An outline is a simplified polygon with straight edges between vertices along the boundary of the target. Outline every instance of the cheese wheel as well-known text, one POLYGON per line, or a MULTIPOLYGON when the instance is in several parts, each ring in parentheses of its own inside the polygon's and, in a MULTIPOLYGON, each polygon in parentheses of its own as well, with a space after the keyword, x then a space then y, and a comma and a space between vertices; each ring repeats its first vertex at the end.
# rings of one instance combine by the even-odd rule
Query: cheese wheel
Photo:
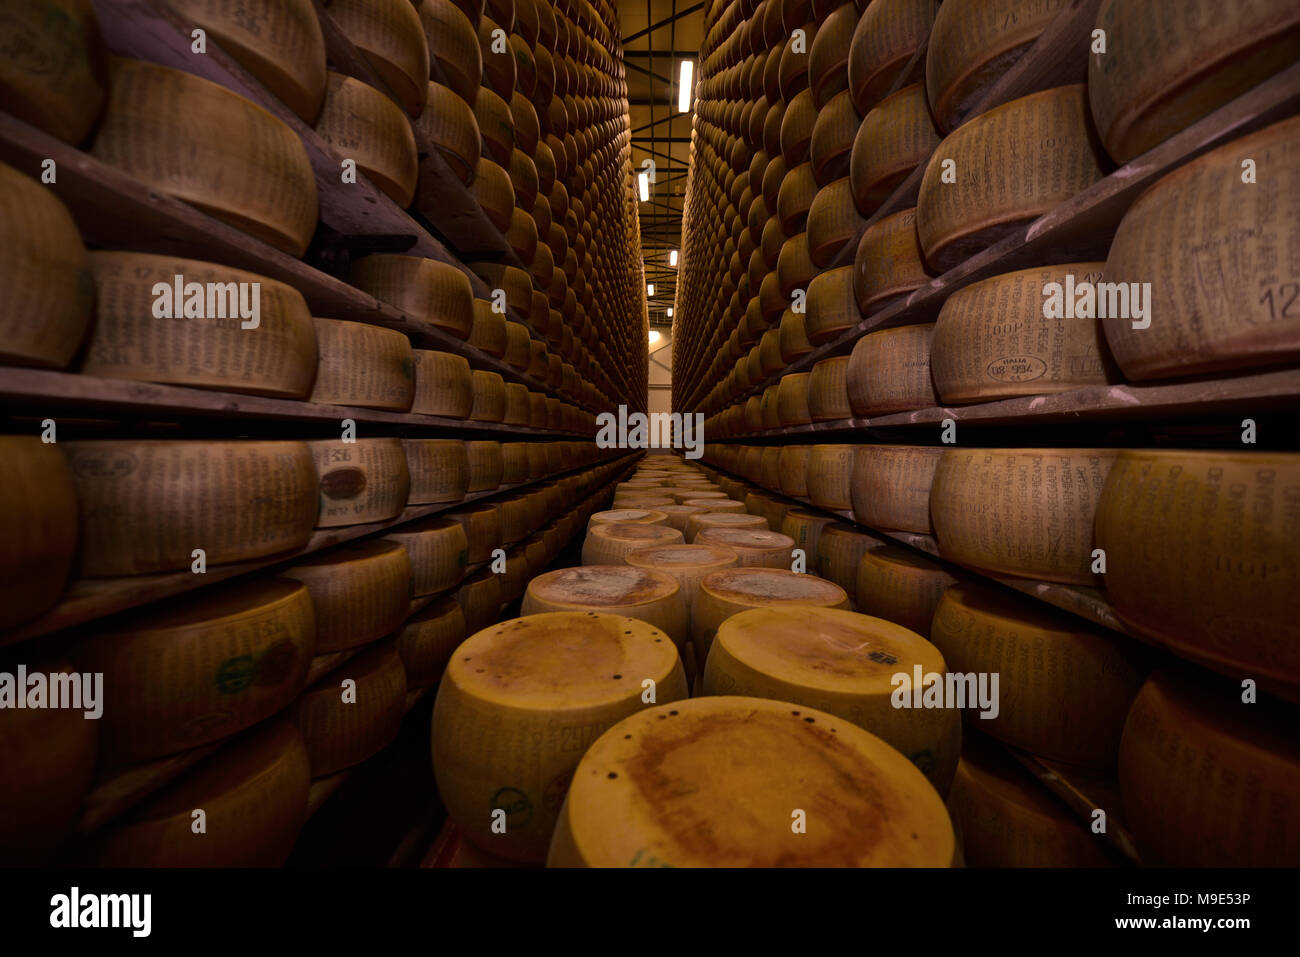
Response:
POLYGON ((611 725, 642 709, 642 681, 653 680, 659 703, 679 701, 688 694, 677 650, 668 636, 645 622, 612 614, 559 612, 513 620, 473 634, 453 654, 439 687, 432 718, 432 757, 440 798, 469 841, 511 861, 537 861, 543 859, 570 780, 585 747, 611 725), (505 816, 504 832, 491 826, 505 816))
POLYGON ((528 472, 527 443, 516 442, 514 443, 502 443, 501 448, 503 467, 501 484, 508 485, 522 484, 528 480, 528 472))
POLYGON ((317 479, 308 447, 302 442, 93 440, 61 443, 75 480, 81 516, 80 573, 87 576, 114 576, 187 569, 196 559, 194 549, 204 550, 206 565, 243 561, 303 547, 309 538, 316 518, 317 479))
POLYGON ((410 487, 407 504, 416 505, 457 502, 463 499, 468 490, 469 478, 469 465, 466 443, 457 439, 403 439, 402 446, 407 461, 410 478, 410 487))
MULTIPOLYGON (((292 398, 306 398, 317 375, 317 339, 308 307, 296 289, 265 277, 211 263, 166 256, 125 252, 92 252, 89 259, 95 294, 95 321, 81 372, 91 375, 292 398)), ((377 327, 365 327, 388 336, 399 335, 377 327)))
POLYGON ((472 104, 481 80, 483 65, 475 24, 450 0, 424 0, 418 6, 420 24, 429 47, 431 70, 435 68, 446 78, 459 96, 472 104))
POLYGON ((805 318, 805 329, 809 343, 821 344, 836 338, 859 325, 862 317, 857 308, 853 287, 853 266, 845 266, 825 271, 816 276, 809 285, 807 295, 807 314, 805 318))
POLYGON ((303 693, 293 706, 291 717, 301 732, 307 749, 312 777, 321 777, 356 765, 382 750, 397 734, 403 717, 407 688, 403 664, 394 642, 389 641, 375 646, 350 659, 303 693))
POLYGON ((509 383, 505 383, 505 395, 506 401, 504 419, 505 424, 524 425, 529 424, 528 392, 527 387, 519 383, 509 383))
POLYGON ((812 368, 807 388, 808 410, 813 421, 830 421, 850 418, 852 413, 847 392, 847 378, 850 356, 837 356, 819 361, 812 368))
POLYGON ((1300 835, 1296 813, 1300 803, 1300 727, 1293 710, 1274 707, 1268 702, 1242 704, 1240 685, 1221 686, 1198 675, 1171 670, 1154 673, 1142 687, 1126 720, 1120 745, 1118 778, 1125 823, 1132 831, 1144 864, 1179 867, 1237 867, 1294 866, 1300 859, 1300 835))
POLYGON ((818 547, 820 536, 825 527, 834 523, 835 518, 801 509, 791 509, 785 513, 780 527, 781 533, 792 540, 792 548, 803 549, 806 569, 815 574, 817 573, 818 547))
POLYGON ((863 336, 854 344, 847 375, 847 391, 853 413, 861 417, 933 407, 939 403, 932 382, 930 364, 931 344, 935 329, 935 323, 921 323, 876 331, 863 336))
POLYGON ((724 501, 729 499, 725 492, 708 490, 701 487, 679 488, 668 488, 675 502, 683 504, 689 501, 699 502, 709 500, 724 501))
POLYGON ((303 688, 315 647, 316 623, 309 591, 303 584, 285 579, 264 579, 207 589, 137 612, 78 645, 73 656, 81 670, 103 674, 103 716, 99 721, 101 764, 113 767, 183 751, 230 736, 265 719, 290 703, 303 688))
POLYGON ((195 206, 222 221, 295 257, 304 254, 317 224, 317 191, 310 161, 297 134, 278 118, 245 98, 209 80, 155 64, 113 57, 110 62, 108 103, 90 152, 98 159, 133 176, 154 189, 195 206))
POLYGON ((437 684, 452 653, 463 641, 467 634, 465 618, 459 605, 454 598, 448 597, 427 607, 409 620, 398 636, 396 643, 405 671, 408 689, 426 688, 437 684))
POLYGON ((1001 748, 978 735, 967 734, 947 804, 963 839, 964 858, 970 867, 1103 867, 1116 865, 1115 856, 1108 851, 1102 837, 1091 833, 1088 827, 1001 748))
POLYGON ((797 313, 788 308, 782 315, 778 332, 780 350, 783 361, 789 364, 812 351, 812 346, 807 337, 805 318, 803 314, 797 313))
POLYGON ((653 546, 629 552, 625 559, 626 563, 633 568, 655 571, 669 576, 676 580, 685 603, 688 627, 700 584, 704 577, 714 572, 739 566, 737 551, 727 546, 697 543, 690 545, 681 544, 653 546))
POLYGON ((534 512, 525 495, 510 495, 497 499, 494 503, 500 510, 503 545, 513 546, 525 539, 535 526, 532 520, 534 512))
POLYGON ((1108 768, 1114 764, 1124 719, 1143 679, 1143 662, 1133 641, 1012 593, 963 582, 949 587, 942 595, 931 625, 930 637, 954 674, 988 676, 987 700, 971 704, 974 689, 966 678, 968 708, 971 720, 991 736, 1037 755, 1093 768, 1108 768), (991 684, 997 675, 996 692, 991 684))
POLYGON ((505 408, 505 385, 503 377, 498 373, 485 370, 472 370, 472 387, 473 401, 469 419, 478 421, 500 422, 504 420, 505 408))
POLYGON ((470 417, 473 407, 473 380, 468 361, 463 356, 439 351, 416 349, 411 351, 414 371, 414 391, 410 412, 465 420, 470 417))
POLYGON ((488 440, 466 442, 469 470, 469 492, 492 491, 501 486, 504 472, 504 461, 500 442, 488 440))
POLYGON ((932 278, 922 256, 916 231, 916 209, 904 209, 884 217, 868 226, 861 236, 855 254, 853 279, 855 295, 859 309, 864 316, 869 316, 902 299, 913 290, 925 284, 932 278))
MULTIPOLYGON (((87 255, 73 217, 50 189, 0 162, 0 294, 7 306, 0 316, 0 361, 10 364, 65 368, 72 361, 85 337, 95 296, 87 255)), ((0 90, 4 85, 5 64, 0 60, 0 90)))
POLYGON ((809 409, 808 394, 810 373, 793 373, 782 376, 778 387, 777 399, 779 424, 784 427, 811 423, 812 419, 809 409))
POLYGON ((404 547, 408 556, 409 571, 408 592, 411 599, 444 592, 456 586, 463 578, 469 559, 469 543, 465 528, 461 523, 447 518, 432 517, 389 532, 383 541, 396 543, 404 547))
POLYGON ((843 445, 819 444, 812 447, 808 469, 808 491, 812 504, 831 511, 851 508, 851 480, 855 446, 843 445))
POLYGON ((855 136, 850 165, 851 192, 858 210, 864 217, 872 215, 918 165, 925 162, 938 145, 940 138, 931 118, 922 84, 911 84, 886 97, 866 115, 855 136))
POLYGON ((330 18, 376 71, 405 111, 412 116, 419 116, 425 107, 427 85, 430 73, 429 47, 414 6, 405 0, 332 0, 327 12, 330 18))
POLYGON ((1113 449, 946 449, 939 462, 931 487, 930 512, 942 557, 985 572, 1081 585, 1099 584, 1094 571, 1094 520, 1107 476, 1119 453, 1113 449))
POLYGON ((414 359, 409 339, 402 333, 379 326, 315 317, 313 321, 319 357, 318 369, 309 399, 313 402, 406 412, 411 408, 415 390, 414 359))
POLYGON ((285 863, 307 818, 311 770, 303 737, 291 721, 275 719, 225 746, 133 809, 94 840, 88 855, 100 867, 279 867, 285 863), (194 834, 194 809, 203 809, 206 831, 200 835, 194 834))
POLYGON ((417 147, 409 120, 399 107, 378 90, 356 79, 331 71, 323 107, 314 129, 343 160, 353 160, 360 171, 402 209, 410 206, 414 196, 418 173, 417 147))
POLYGON ((370 541, 346 545, 330 551, 323 556, 286 569, 280 574, 307 585, 317 618, 315 653, 322 654, 360 646, 377 640, 394 631, 407 617, 413 569, 408 553, 401 543, 390 541, 370 541))
POLYGON ((771 699, 813 708, 845 719, 881 738, 913 762, 941 795, 947 793, 957 766, 961 739, 961 717, 955 708, 911 707, 914 669, 919 667, 923 676, 946 674, 944 660, 937 648, 912 631, 882 619, 827 607, 783 607, 751 609, 731 616, 719 625, 702 678, 702 694, 736 695, 771 699), (899 692, 898 675, 908 681, 899 692), (895 702, 901 699, 910 706, 901 708, 895 702))
POLYGON ((847 90, 843 90, 832 97, 826 105, 819 110, 813 130, 809 151, 809 156, 817 182, 824 186, 846 175, 853 142, 861 121, 847 90))
POLYGON ((483 153, 505 168, 509 168, 515 145, 513 119, 508 102, 504 97, 510 94, 506 91, 500 94, 485 84, 480 88, 473 105, 473 111, 478 129, 481 133, 483 153))
POLYGON ((456 593, 456 599, 465 616, 468 631, 475 632, 486 628, 498 619, 504 598, 501 583, 502 576, 487 568, 466 579, 456 593))
POLYGON ((470 345, 498 358, 504 357, 506 350, 506 320, 504 315, 495 311, 492 302, 482 299, 474 299, 472 304, 473 314, 472 325, 468 341, 470 345))
POLYGON ((744 503, 728 498, 698 497, 693 497, 683 500, 680 504, 702 508, 707 512, 715 513, 733 513, 737 514, 746 512, 744 503))
POLYGON ((1227 144, 1166 175, 1137 199, 1121 222, 1107 260, 1106 279, 1120 284, 1102 322, 1110 348, 1128 380, 1148 380, 1296 361, 1300 356, 1300 310, 1295 303, 1296 281, 1293 264, 1300 255, 1300 239, 1287 226, 1300 212, 1300 186, 1281 171, 1294 169, 1300 156, 1300 119, 1292 118, 1227 144), (1243 163, 1247 157, 1256 164, 1258 182, 1242 183, 1243 163), (1145 321, 1134 310, 1133 293, 1145 290, 1145 321))
POLYGON ((855 521, 875 529, 906 531, 928 534, 933 530, 930 514, 931 492, 935 471, 943 454, 943 449, 914 446, 884 446, 864 445, 856 447, 853 464, 851 495, 855 521))
MULTIPOLYGON (((747 495, 745 500, 746 510, 752 515, 761 516, 767 524, 767 528, 780 529, 786 512, 793 507, 771 496, 758 492, 752 492, 747 495)), ((771 449, 765 449, 765 459, 767 453, 771 449)))
POLYGON ((485 215, 499 231, 503 231, 508 228, 516 199, 513 186, 508 171, 487 157, 479 157, 476 175, 469 191, 485 215))
POLYGON ((502 538, 499 510, 489 504, 471 506, 446 513, 445 518, 455 521, 463 527, 468 545, 467 563, 475 565, 490 561, 492 549, 498 548, 502 538))
POLYGON ((918 47, 926 43, 939 6, 938 0, 878 0, 867 6, 857 23, 851 43, 848 65, 848 82, 858 113, 865 116, 892 87, 918 47))
POLYGON ((1119 163, 1126 163, 1223 106, 1296 60, 1296 42, 1300 35, 1300 13, 1291 4, 1252 0, 1234 6, 1232 17, 1214 16, 1218 12, 1167 0, 1140 3, 1133 0, 1105 0, 1098 13, 1097 26, 1109 36, 1125 36, 1124 45, 1112 44, 1106 54, 1091 54, 1088 66, 1088 90, 1093 119, 1109 154, 1119 163))
POLYGON ((791 445, 782 447, 780 463, 781 473, 781 492, 785 495, 795 497, 803 497, 808 494, 807 479, 812 447, 791 445))
POLYGON ((634 618, 645 622, 665 633, 680 647, 689 637, 688 612, 686 598, 680 585, 673 576, 660 571, 622 565, 587 565, 556 570, 536 577, 528 585, 521 607, 521 616, 552 612, 601 612, 634 618))
POLYGON ((549 866, 631 867, 688 866, 720 867, 949 866, 956 855, 956 842, 942 800, 916 766, 882 740, 847 721, 810 708, 758 698, 724 696, 661 704, 619 722, 598 738, 579 762, 548 853, 549 866), (789 824, 794 809, 806 812, 807 831, 798 833, 789 824))
POLYGON ((841 587, 848 595, 851 600, 855 600, 857 573, 863 555, 869 550, 880 545, 880 540, 845 524, 836 523, 825 527, 817 540, 817 567, 821 576, 841 587))
POLYGON ((683 536, 681 532, 665 526, 640 524, 633 522, 612 522, 592 525, 589 529, 582 550, 582 565, 624 565, 627 554, 638 549, 660 545, 683 544, 683 536))
POLYGON ((1177 654, 1234 677, 1244 675, 1295 702, 1300 699, 1300 594, 1294 586, 1300 562, 1300 455, 1288 452, 1119 451, 1096 509, 1096 546, 1106 551, 1106 591, 1123 623, 1136 634, 1163 644, 1177 654))
POLYGON ((653 511, 665 516, 665 520, 659 523, 675 529, 685 534, 686 525, 692 515, 705 513, 707 510, 702 507, 682 504, 683 505, 661 506, 653 511))
POLYGON ((1017 230, 1104 177, 1105 159, 1090 137, 1084 86, 1072 85, 1035 93, 1001 105, 959 127, 937 146, 925 170, 917 201, 918 236, 928 264, 941 273, 1017 230), (945 162, 955 162, 956 183, 943 183, 945 162), (1023 156, 1022 162, 989 163, 987 156, 1023 156))
MULTIPOLYGON (((36 617, 54 605, 68 580, 78 546, 78 489, 69 460, 56 444, 47 444, 32 436, 0 436, 0 481, 8 494, 0 500, 0 609, 0 628, 8 628, 36 617)), ((113 547, 111 541, 100 539, 101 552, 113 547)))
POLYGON ((692 637, 698 661, 706 661, 714 635, 721 623, 733 615, 746 609, 786 605, 812 606, 848 609, 849 598, 842 588, 824 579, 783 569, 751 567, 714 572, 702 580, 692 615, 692 637))
MULTIPOLYGON (((808 236, 802 226, 798 231, 782 244, 777 263, 778 288, 783 296, 792 296, 795 289, 806 288, 808 284, 818 272, 818 268, 812 261, 808 236)), ((800 322, 802 322, 802 313, 795 313, 800 322)), ((783 313, 783 322, 785 316, 790 313, 783 313)), ((784 347, 781 354, 785 357, 784 347)))
POLYGON ((346 442, 339 440, 318 440, 307 443, 315 463, 319 486, 319 513, 315 522, 318 528, 389 521, 401 515, 409 496, 410 478, 401 441, 395 438, 375 438, 346 442))
MULTIPOLYGON (((76 821, 92 779, 96 757, 99 721, 86 718, 87 708, 18 708, 11 698, 0 721, 6 747, 0 752, 0 853, 0 860, 7 866, 39 864, 67 836, 76 821)), ((65 674, 80 688, 82 680, 68 661, 44 660, 27 664, 27 680, 37 673, 56 681, 65 674)), ((30 688, 12 672, 7 675, 11 691, 25 702, 30 688)))
POLYGON ((1069 0, 955 0, 941 6, 935 16, 925 63, 925 88, 939 130, 949 132, 970 116, 990 89, 1029 48, 1056 17, 1069 6, 1069 0))
MULTIPOLYGON (((451 89, 435 81, 426 84, 424 108, 415 125, 421 136, 435 148, 445 161, 451 172, 464 186, 472 186, 479 167, 478 160, 484 141, 473 105, 451 89)), ((436 205, 436 191, 422 187, 418 206, 427 215, 436 205)))
POLYGON ((588 528, 595 525, 604 523, 617 522, 665 526, 669 526, 668 514, 662 511, 639 509, 618 509, 592 513, 588 521, 588 528))
POLYGON ((8 4, 5 11, 6 56, 0 58, 0 98, 15 117, 73 146, 81 144, 99 116, 105 100, 105 52, 93 5, 85 0, 42 0, 35 2, 8 4))
POLYGON ((709 511, 704 513, 693 515, 688 518, 684 535, 686 543, 693 544, 698 534, 707 528, 754 529, 768 529, 768 523, 765 517, 746 513, 709 511))
MULTIPOLYGON (((865 220, 853 202, 851 184, 847 175, 829 183, 820 189, 810 206, 807 225, 809 256, 818 268, 826 268, 849 243, 853 241, 865 225, 865 220)), ((785 304, 783 300, 777 300, 774 312, 778 313, 785 304)))
POLYGON ((930 365, 933 381, 941 402, 955 404, 1060 392, 1107 383, 1109 361, 1098 320, 1085 317, 1066 318, 1064 311, 1053 317, 1046 317, 1051 289, 1073 305, 1076 301, 1076 285, 1104 283, 1103 263, 1093 262, 1030 269, 1004 274, 964 287, 944 302, 932 336, 930 365))
POLYGON ((795 546, 794 540, 787 535, 765 529, 751 528, 704 527, 696 535, 692 546, 710 546, 728 549, 735 553, 737 560, 733 563, 738 567, 759 567, 789 569, 793 563, 792 551, 795 546))
POLYGON ((413 321, 426 323, 462 339, 467 338, 473 322, 473 295, 469 280, 459 269, 446 263, 426 258, 388 254, 374 254, 354 262, 349 273, 349 282, 366 292, 404 312, 413 321))
POLYGON ((958 581, 945 567, 915 552, 890 544, 884 544, 865 550, 859 564, 856 581, 855 604, 860 611, 897 623, 928 638, 935 610, 945 590, 958 581))

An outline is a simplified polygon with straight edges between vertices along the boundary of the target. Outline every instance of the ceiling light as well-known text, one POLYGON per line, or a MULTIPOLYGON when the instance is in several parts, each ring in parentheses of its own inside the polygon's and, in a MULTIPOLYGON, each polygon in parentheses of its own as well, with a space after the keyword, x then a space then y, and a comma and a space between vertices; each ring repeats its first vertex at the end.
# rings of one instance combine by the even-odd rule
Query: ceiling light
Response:
POLYGON ((669 266, 676 267, 678 263, 678 251, 674 249, 669 252, 669 266))
POLYGON ((649 200, 649 180, 648 173, 644 171, 638 174, 638 183, 640 198, 643 202, 649 200))
POLYGON ((648 337, 649 344, 657 343, 661 337, 660 333, 654 329, 650 329, 648 337))
POLYGON ((655 288, 653 283, 649 283, 651 284, 647 284, 647 295, 653 297, 655 293, 655 288))
POLYGON ((673 307, 667 307, 667 317, 672 319, 674 312, 673 307))
POLYGON ((693 61, 684 59, 681 63, 678 96, 678 113, 684 113, 690 111, 692 98, 692 85, 693 61))

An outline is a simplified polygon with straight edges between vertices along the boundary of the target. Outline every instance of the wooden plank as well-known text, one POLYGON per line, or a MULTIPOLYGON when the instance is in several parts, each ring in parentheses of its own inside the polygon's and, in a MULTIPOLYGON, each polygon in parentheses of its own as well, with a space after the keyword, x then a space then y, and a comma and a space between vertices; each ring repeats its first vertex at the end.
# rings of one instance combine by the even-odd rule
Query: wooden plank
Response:
POLYGON ((0 381, 0 403, 33 405, 44 411, 91 409, 96 413, 215 418, 227 421, 233 431, 249 419, 338 425, 346 417, 359 423, 402 427, 402 431, 430 429, 460 433, 490 433, 557 438, 590 437, 564 431, 412 413, 404 413, 250 395, 38 369, 4 368, 0 381))
POLYGON ((76 830, 82 837, 95 832, 108 822, 153 793, 227 743, 229 738, 163 758, 111 772, 96 779, 85 800, 76 830))

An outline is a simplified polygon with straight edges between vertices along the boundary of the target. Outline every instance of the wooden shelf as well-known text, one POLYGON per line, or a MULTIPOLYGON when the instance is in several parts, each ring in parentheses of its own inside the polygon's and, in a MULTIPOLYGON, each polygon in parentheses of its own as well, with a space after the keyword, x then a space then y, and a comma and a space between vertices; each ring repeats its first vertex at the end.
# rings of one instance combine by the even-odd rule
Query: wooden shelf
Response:
POLYGON ((235 430, 248 421, 274 421, 337 426, 344 418, 352 418, 359 426, 369 424, 409 430, 436 429, 441 433, 491 433, 495 436, 507 436, 591 440, 591 436, 567 431, 436 416, 315 403, 305 400, 283 399, 64 372, 0 366, 0 405, 33 405, 41 415, 61 410, 93 411, 97 414, 191 417, 225 420, 235 430))
POLYGON ((529 482, 503 486, 494 490, 469 494, 460 502, 406 507, 400 516, 390 521, 316 530, 306 545, 295 551, 255 560, 211 566, 204 575, 194 575, 190 570, 115 578, 87 578, 72 581, 57 606, 28 624, 0 633, 0 647, 53 633, 206 586, 238 577, 253 572, 296 562, 304 557, 339 544, 379 534, 404 524, 558 478, 570 473, 596 467, 606 463, 597 462, 589 465, 566 469, 529 482))
POLYGON ((945 419, 976 425, 1020 425, 1176 416, 1247 409, 1257 412, 1278 408, 1300 408, 1300 369, 1284 369, 1202 380, 1149 384, 1120 384, 1088 387, 1054 394, 1022 397, 954 407, 937 407, 867 418, 851 418, 766 430, 743 436, 729 436, 715 441, 741 442, 756 438, 790 437, 939 424, 945 419))

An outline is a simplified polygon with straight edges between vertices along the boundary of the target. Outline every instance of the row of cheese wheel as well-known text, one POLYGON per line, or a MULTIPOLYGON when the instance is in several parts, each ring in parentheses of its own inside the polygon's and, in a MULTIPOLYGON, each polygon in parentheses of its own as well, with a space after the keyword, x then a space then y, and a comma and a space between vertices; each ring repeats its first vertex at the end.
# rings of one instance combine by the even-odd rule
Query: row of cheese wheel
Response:
POLYGON ((479 509, 401 528, 385 538, 344 547, 265 579, 225 586, 129 615, 117 624, 72 645, 67 661, 34 662, 27 670, 102 674, 102 718, 90 722, 73 710, 5 711, 0 719, 5 787, 0 784, 0 860, 42 862, 69 833, 97 766, 99 778, 145 762, 228 741, 221 750, 70 852, 97 864, 162 866, 279 864, 287 854, 305 817, 307 781, 356 765, 390 742, 404 713, 407 693, 436 685, 452 651, 470 633, 495 621, 501 607, 518 596, 529 576, 539 573, 607 495, 615 464, 560 479, 523 540, 509 541, 503 520, 487 522, 479 509), (472 555, 466 541, 508 548, 504 573, 483 571, 461 580, 472 555), (212 841, 194 838, 189 827, 193 807, 204 808, 212 841))
POLYGON ((871 528, 934 535, 942 556, 985 573, 1104 588, 1118 616, 1133 633, 1216 670, 1257 680, 1265 687, 1294 701, 1300 693, 1300 661, 1277 636, 1291 633, 1300 607, 1287 589, 1276 587, 1300 565, 1300 540, 1294 533, 1300 510, 1300 456, 1290 453, 1091 449, 945 449, 911 446, 821 445, 776 447, 712 446, 705 457, 757 484, 835 511, 852 510, 853 519, 871 528))
POLYGON ((582 442, 517 442, 387 438, 307 441, 79 440, 48 444, 34 437, 11 436, 0 439, 4 452, 0 473, 13 493, 0 511, 4 606, 0 624, 7 628, 38 616, 56 602, 70 576, 106 577, 193 569, 200 556, 204 566, 260 559, 306 546, 315 529, 393 521, 408 507, 447 504, 606 459, 617 453, 582 442))
MULTIPOLYGON (((1136 832, 1144 858, 1153 863, 1276 864, 1294 860, 1300 847, 1289 825, 1258 824, 1254 819, 1255 796, 1242 780, 1267 778, 1271 799, 1294 805, 1300 758, 1293 732, 1299 725, 1293 707, 1267 702, 1256 705, 1230 683, 1181 669, 1162 668, 1143 682, 1148 656, 1120 637, 1016 595, 976 583, 916 553, 842 527, 838 534, 862 539, 854 601, 858 611, 894 622, 930 639, 955 673, 999 673, 1003 698, 997 718, 971 720, 977 728, 1017 748, 1070 764, 1105 769, 1118 763, 1124 821, 1136 832), (1231 782, 1207 791, 1184 788, 1181 770, 1207 760, 1231 782), (1186 839, 1193 821, 1214 837, 1205 847, 1186 839), (1163 817, 1164 807, 1177 807, 1176 820, 1163 817)), ((963 791, 972 788, 985 799, 1004 789, 1016 808, 1004 807, 991 818, 1004 828, 1011 819, 1032 827, 1026 844, 985 842, 981 852, 967 855, 971 863, 1045 864, 1044 849, 1062 841, 1075 849, 1060 864, 1102 860, 1095 847, 1088 851, 1077 826, 1051 827, 1023 773, 1013 773, 982 748, 972 756, 965 751, 951 797, 955 815, 963 791)), ((961 823, 987 834, 989 826, 971 822, 969 809, 961 823)), ((732 491, 737 484, 719 473, 715 481, 732 491)), ((800 514, 797 509, 786 512, 786 530, 800 514)))

